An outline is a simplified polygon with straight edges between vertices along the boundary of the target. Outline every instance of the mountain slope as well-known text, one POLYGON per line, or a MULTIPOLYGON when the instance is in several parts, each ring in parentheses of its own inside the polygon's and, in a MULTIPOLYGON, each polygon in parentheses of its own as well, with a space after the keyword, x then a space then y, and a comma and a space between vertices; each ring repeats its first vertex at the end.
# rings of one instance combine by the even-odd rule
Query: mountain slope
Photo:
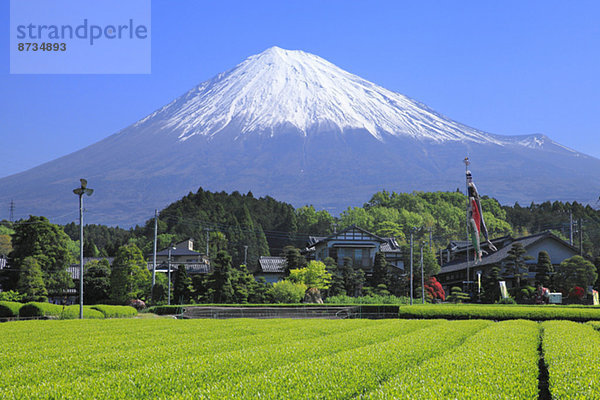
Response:
POLYGON ((439 114, 419 103, 353 75, 316 56, 303 52, 271 48, 246 60, 234 68, 199 85, 169 104, 129 127, 87 148, 19 174, 0 179, 0 204, 14 200, 22 213, 42 214, 58 221, 73 221, 77 214, 77 198, 70 192, 84 176, 96 191, 86 202, 89 222, 128 225, 141 222, 151 217, 155 208, 160 208, 200 187, 210 190, 251 191, 256 195, 269 195, 297 206, 309 203, 337 212, 350 205, 362 205, 375 191, 452 190, 464 187, 464 156, 469 155, 475 180, 482 194, 493 196, 503 202, 556 200, 585 202, 597 198, 600 191, 600 178, 590 173, 599 169, 600 161, 562 146, 542 135, 510 136, 493 135, 465 126, 439 114))

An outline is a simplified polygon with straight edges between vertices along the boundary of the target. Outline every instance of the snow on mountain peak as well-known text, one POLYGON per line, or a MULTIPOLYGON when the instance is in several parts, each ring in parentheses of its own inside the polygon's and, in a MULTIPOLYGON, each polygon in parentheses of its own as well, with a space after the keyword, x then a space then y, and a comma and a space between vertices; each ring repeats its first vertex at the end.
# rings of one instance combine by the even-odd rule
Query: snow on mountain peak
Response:
POLYGON ((251 56, 234 68, 203 83, 143 120, 137 124, 159 123, 162 127, 176 129, 182 142, 195 135, 214 136, 227 127, 235 127, 243 135, 257 132, 274 135, 277 127, 294 127, 305 136, 317 131, 365 130, 382 142, 386 135, 409 137, 422 140, 445 141, 468 141, 503 144, 499 138, 463 125, 436 113, 424 105, 354 75, 315 55, 301 51, 272 47, 259 54, 251 56))

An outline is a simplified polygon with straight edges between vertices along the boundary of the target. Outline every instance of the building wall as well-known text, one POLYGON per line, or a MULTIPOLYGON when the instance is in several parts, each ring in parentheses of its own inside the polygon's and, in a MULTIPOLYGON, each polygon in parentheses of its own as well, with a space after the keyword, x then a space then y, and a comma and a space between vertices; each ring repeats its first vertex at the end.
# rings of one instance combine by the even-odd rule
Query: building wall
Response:
POLYGON ((535 243, 527 248, 528 254, 535 258, 528 263, 536 264, 537 262, 538 255, 540 251, 545 251, 549 254, 552 264, 559 264, 563 261, 577 254, 574 250, 567 247, 563 245, 552 239, 548 238, 535 243))

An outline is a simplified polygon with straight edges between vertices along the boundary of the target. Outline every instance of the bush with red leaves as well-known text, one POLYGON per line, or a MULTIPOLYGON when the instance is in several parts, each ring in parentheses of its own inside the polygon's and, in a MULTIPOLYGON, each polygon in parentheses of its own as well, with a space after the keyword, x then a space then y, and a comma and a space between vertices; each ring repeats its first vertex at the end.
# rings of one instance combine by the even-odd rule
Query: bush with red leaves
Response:
POLYGON ((440 284, 435 277, 430 277, 425 284, 425 289, 427 293, 431 299, 436 300, 445 301, 445 292, 440 284))

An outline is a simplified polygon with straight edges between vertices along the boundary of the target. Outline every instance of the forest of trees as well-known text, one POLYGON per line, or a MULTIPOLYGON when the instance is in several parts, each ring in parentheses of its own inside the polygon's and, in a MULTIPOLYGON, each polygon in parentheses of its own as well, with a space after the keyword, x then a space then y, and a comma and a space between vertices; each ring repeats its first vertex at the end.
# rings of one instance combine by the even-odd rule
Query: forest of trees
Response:
MULTIPOLYGON (((174 271, 174 287, 177 298, 204 301, 238 301, 255 301, 279 298, 296 290, 302 282, 287 282, 271 288, 250 278, 258 265, 258 257, 265 255, 284 255, 288 260, 291 268, 304 268, 308 265, 298 250, 305 247, 309 235, 326 236, 354 224, 382 237, 395 237, 408 257, 408 238, 413 227, 415 243, 432 241, 425 254, 426 280, 440 269, 434 255, 452 240, 463 240, 465 233, 465 195, 459 192, 429 192, 398 193, 383 191, 377 193, 361 207, 349 207, 337 217, 308 205, 297 208, 269 197, 255 198, 250 192, 246 194, 205 191, 201 188, 195 193, 191 193, 160 211, 158 221, 158 249, 189 238, 195 239, 197 251, 205 253, 207 236, 210 256, 216 269, 211 276, 190 278, 180 267, 174 271), (243 266, 245 245, 247 248, 247 266, 243 266), (232 287, 222 292, 217 287, 232 287)), ((14 269, 3 272, 4 289, 29 291, 32 298, 43 298, 48 294, 61 292, 72 286, 66 278, 66 266, 79 258, 79 226, 74 222, 59 228, 43 217, 32 216, 27 220, 14 222, 0 221, 0 253, 9 256, 14 269)), ((116 257, 112 266, 98 261, 86 266, 85 286, 90 286, 91 300, 121 302, 127 298, 150 297, 151 290, 145 262, 149 259, 153 248, 154 220, 150 219, 142 226, 126 229, 97 225, 85 225, 84 255, 88 257, 116 257)), ((491 238, 507 235, 517 237, 548 230, 568 241, 572 231, 573 243, 587 260, 597 262, 600 256, 600 211, 578 203, 546 202, 541 204, 502 206, 497 200, 483 196, 482 201, 483 212, 491 238)), ((369 281, 347 262, 339 268, 330 262, 324 263, 331 282, 320 288, 325 295, 390 294, 404 295, 407 289, 406 279, 386 274, 383 260, 369 281)), ((166 277, 159 276, 154 297, 164 299, 166 292, 166 277)), ((426 290, 434 291, 434 282, 426 290)))
MULTIPOLYGON (((302 249, 306 244, 309 235, 325 236, 354 224, 382 237, 395 237, 401 245, 408 243, 411 227, 421 228, 415 234, 415 240, 431 240, 434 251, 446 247, 450 240, 465 240, 465 195, 459 192, 425 192, 399 193, 383 191, 377 193, 361 207, 349 207, 336 217, 323 210, 317 210, 312 206, 295 207, 270 197, 256 198, 250 192, 244 195, 237 192, 229 194, 223 192, 215 193, 199 189, 197 193, 191 193, 170 205, 159 213, 159 250, 173 243, 192 237, 196 240, 198 251, 205 252, 207 231, 209 238, 209 253, 215 255, 220 250, 226 250, 232 257, 232 263, 237 266, 244 261, 244 246, 248 246, 248 268, 256 269, 258 257, 262 255, 280 255, 287 244, 302 249)), ((548 202, 522 207, 517 203, 512 206, 502 206, 497 200, 483 196, 482 207, 491 238, 507 235, 518 237, 549 230, 565 240, 570 240, 570 220, 573 219, 573 245, 582 248, 582 254, 592 259, 600 255, 600 212, 589 205, 576 203, 548 202)), ((119 246, 134 240, 146 257, 152 250, 154 222, 151 218, 144 226, 127 229, 93 225, 85 226, 84 252, 88 256, 114 256, 119 246)), ((75 242, 79 235, 77 223, 65 225, 65 231, 75 242)))

